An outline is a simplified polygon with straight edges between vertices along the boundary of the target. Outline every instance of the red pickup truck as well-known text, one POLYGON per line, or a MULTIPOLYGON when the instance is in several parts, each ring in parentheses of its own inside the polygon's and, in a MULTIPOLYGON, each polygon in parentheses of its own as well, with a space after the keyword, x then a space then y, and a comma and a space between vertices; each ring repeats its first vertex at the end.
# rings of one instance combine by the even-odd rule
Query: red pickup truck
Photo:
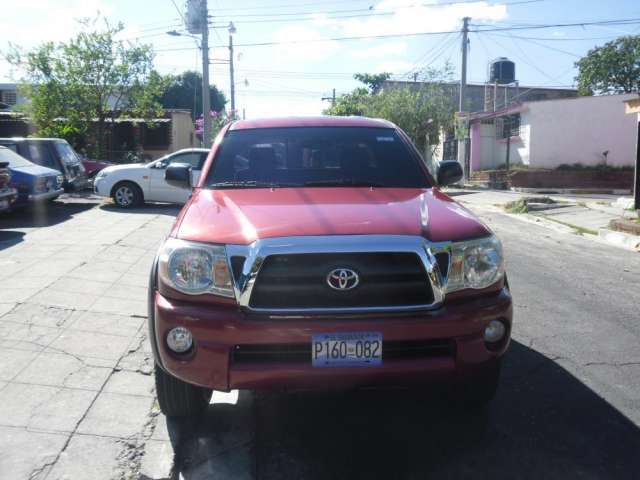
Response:
MULTIPOLYGON (((167 416, 197 415, 208 404, 213 389, 304 389, 391 386, 421 386, 435 381, 449 383, 457 400, 481 405, 492 399, 498 384, 501 358, 509 344, 513 307, 504 268, 501 244, 487 226, 437 188, 460 180, 462 173, 458 162, 441 162, 435 180, 405 133, 388 121, 354 117, 303 117, 238 121, 226 126, 216 138, 199 180, 157 256, 151 272, 149 294, 149 330, 156 364, 155 373, 159 406, 167 416)), ((172 164, 165 172, 166 182, 188 187, 191 177, 188 165, 172 164)))

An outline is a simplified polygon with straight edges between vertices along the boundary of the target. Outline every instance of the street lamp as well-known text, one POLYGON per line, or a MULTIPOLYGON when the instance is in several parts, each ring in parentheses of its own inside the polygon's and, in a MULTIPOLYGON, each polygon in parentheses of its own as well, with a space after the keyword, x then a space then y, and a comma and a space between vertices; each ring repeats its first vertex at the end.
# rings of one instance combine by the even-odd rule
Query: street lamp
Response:
POLYGON ((201 48, 200 44, 199 37, 186 33, 182 33, 176 30, 170 30, 172 31, 167 31, 166 34, 176 37, 181 37, 181 36, 193 38, 196 42, 198 48, 201 48))
POLYGON ((229 40, 229 50, 230 80, 231 109, 231 117, 234 118, 236 117, 235 95, 234 72, 234 66, 233 43, 233 35, 237 32, 236 28, 231 21, 228 26, 229 40))

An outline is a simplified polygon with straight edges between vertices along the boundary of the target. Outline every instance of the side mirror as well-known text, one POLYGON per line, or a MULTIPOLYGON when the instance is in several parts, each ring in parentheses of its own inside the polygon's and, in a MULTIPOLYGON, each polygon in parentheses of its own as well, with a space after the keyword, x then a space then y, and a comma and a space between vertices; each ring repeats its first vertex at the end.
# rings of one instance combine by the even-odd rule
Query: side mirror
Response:
POLYGON ((191 165, 180 163, 172 163, 165 169, 165 180, 169 185, 180 188, 191 188, 191 165))
POLYGON ((463 173, 462 168, 458 161, 454 160, 448 160, 440 162, 437 171, 437 182, 439 186, 444 186, 453 184, 459 181, 463 177, 463 173))

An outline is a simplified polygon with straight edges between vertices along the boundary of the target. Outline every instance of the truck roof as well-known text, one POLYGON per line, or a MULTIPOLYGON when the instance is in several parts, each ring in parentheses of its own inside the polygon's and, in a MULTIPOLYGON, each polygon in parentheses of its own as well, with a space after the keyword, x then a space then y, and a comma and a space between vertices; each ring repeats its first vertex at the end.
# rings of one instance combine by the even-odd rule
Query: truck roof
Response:
POLYGON ((248 120, 240 120, 235 122, 231 125, 230 130, 236 130, 266 128, 309 127, 357 127, 380 128, 395 128, 394 124, 386 120, 355 116, 294 116, 292 117, 283 117, 263 118, 248 120))

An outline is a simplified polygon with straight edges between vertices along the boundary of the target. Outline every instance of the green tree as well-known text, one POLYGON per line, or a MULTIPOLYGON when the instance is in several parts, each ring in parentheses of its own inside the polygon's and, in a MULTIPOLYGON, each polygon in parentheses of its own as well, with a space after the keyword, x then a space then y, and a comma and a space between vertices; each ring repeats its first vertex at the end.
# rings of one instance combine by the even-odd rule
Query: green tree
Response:
MULTIPOLYGON (((188 109, 192 111, 192 117, 195 121, 202 113, 202 76, 199 72, 193 71, 186 71, 179 75, 171 77, 170 83, 162 95, 161 102, 164 108, 171 108, 188 109)), ((226 99, 223 93, 218 90, 215 86, 210 86, 210 99, 211 109, 217 113, 224 109, 226 103, 226 99)))
POLYGON ((394 85, 383 89, 383 83, 391 77, 387 73, 375 75, 367 74, 355 74, 354 78, 366 84, 368 88, 360 87, 338 98, 334 105, 324 111, 325 114, 342 116, 356 115, 386 119, 396 124, 407 133, 419 149, 424 152, 428 146, 437 144, 440 131, 453 126, 453 114, 455 106, 444 83, 452 79, 452 66, 446 65, 442 70, 428 69, 421 73, 421 82, 409 83, 403 86, 394 85))
POLYGON ((387 72, 377 74, 359 73, 354 74, 354 79, 366 84, 370 92, 374 94, 379 92, 382 88, 385 82, 391 78, 391 73, 387 72))
POLYGON ((159 101, 168 81, 156 72, 153 66, 154 55, 151 46, 117 40, 117 36, 124 28, 122 23, 112 25, 98 14, 97 18, 80 20, 82 31, 75 37, 67 42, 47 42, 26 53, 20 47, 12 46, 8 59, 14 66, 24 68, 25 74, 20 87, 23 93, 28 99, 25 110, 35 124, 39 135, 64 137, 72 141, 79 137, 93 136, 89 153, 98 158, 104 158, 107 135, 116 118, 140 118, 149 119, 163 115, 163 109, 159 101))
POLYGON ((624 36, 589 51, 586 56, 581 59, 574 65, 580 70, 576 78, 580 95, 608 94, 640 92, 640 36, 624 36))

